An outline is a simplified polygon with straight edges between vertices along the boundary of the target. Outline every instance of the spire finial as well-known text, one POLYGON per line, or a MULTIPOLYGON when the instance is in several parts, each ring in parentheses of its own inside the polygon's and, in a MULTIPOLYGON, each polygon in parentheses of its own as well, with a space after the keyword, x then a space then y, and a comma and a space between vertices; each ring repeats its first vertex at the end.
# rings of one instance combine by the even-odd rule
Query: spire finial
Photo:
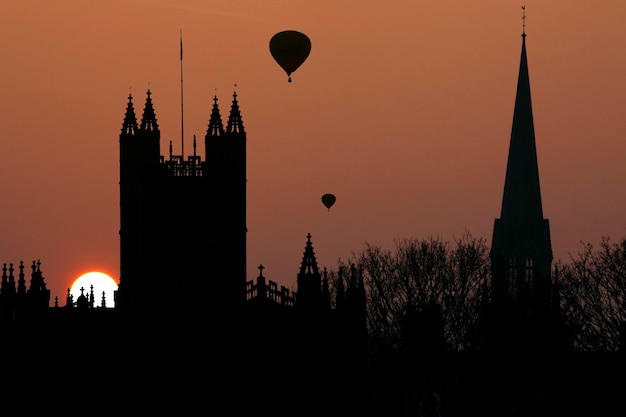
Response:
POLYGON ((522 23, 523 29, 522 36, 524 37, 526 36, 525 29, 525 24, 526 16, 525 12, 526 6, 524 5, 522 5, 522 23))

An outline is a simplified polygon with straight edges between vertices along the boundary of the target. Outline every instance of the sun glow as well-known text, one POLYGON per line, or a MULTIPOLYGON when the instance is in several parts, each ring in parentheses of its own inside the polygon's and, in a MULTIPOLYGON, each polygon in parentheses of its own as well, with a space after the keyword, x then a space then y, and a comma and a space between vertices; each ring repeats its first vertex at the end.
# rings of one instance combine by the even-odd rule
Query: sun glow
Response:
POLYGON ((76 303, 81 295, 81 294, 89 299, 93 290, 93 297, 94 307, 102 307, 104 294, 105 306, 109 308, 114 307, 114 291, 116 291, 118 287, 117 283, 110 275, 100 272, 88 272, 77 278, 71 286, 70 293, 73 297, 73 302, 76 303))

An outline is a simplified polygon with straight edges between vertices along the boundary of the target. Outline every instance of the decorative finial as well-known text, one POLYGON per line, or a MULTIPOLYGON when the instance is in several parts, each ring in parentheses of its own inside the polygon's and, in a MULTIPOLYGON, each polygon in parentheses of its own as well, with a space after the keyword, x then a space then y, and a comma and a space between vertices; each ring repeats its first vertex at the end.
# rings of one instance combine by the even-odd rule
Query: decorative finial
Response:
POLYGON ((525 31, 525 21, 526 17, 525 10, 526 6, 524 5, 522 5, 522 9, 523 13, 522 18, 523 27, 523 31, 522 36, 524 37, 526 36, 525 31))

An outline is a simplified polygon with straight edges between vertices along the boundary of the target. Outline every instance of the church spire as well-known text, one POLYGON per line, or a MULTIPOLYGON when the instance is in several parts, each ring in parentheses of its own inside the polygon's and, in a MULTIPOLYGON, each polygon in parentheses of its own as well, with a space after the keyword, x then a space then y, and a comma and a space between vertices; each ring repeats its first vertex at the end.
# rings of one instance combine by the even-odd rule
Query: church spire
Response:
POLYGON ((500 218, 495 220, 490 256, 492 263, 493 280, 492 287, 492 297, 499 298, 505 295, 518 299, 541 298, 543 303, 549 298, 551 283, 551 270, 552 254, 549 221, 543 218, 531 98, 526 46, 526 32, 524 27, 522 34, 522 46, 509 149, 500 218))
POLYGON ((501 212, 501 219, 509 219, 537 221, 543 219, 536 146, 526 48, 526 34, 524 29, 522 35, 522 46, 518 80, 508 158, 501 212))

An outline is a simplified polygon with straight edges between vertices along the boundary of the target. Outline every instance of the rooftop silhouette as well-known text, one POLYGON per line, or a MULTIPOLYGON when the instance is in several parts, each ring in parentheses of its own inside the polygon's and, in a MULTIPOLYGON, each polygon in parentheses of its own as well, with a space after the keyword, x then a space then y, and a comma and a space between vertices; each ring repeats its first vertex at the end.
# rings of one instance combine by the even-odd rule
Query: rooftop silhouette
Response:
POLYGON ((51 301, 39 260, 32 262, 29 285, 22 260, 15 271, 14 264, 4 264, 0 292, 0 344, 5 354, 26 358, 25 362, 6 359, 2 372, 18 394, 27 386, 33 399, 36 382, 51 380, 87 396, 100 389, 114 387, 115 401, 101 406, 101 410, 152 412, 262 413, 305 416, 466 416, 554 416, 601 412, 622 406, 623 383, 613 384, 611 374, 625 370, 621 353, 573 352, 561 314, 557 277, 553 270, 549 221, 543 217, 525 33, 524 29, 501 212, 494 224, 490 256, 492 278, 482 284, 483 304, 467 351, 448 351, 444 345, 441 306, 436 303, 408 309, 403 322, 404 344, 395 351, 371 354, 368 331, 368 291, 360 264, 333 271, 318 266, 311 233, 307 233, 299 269, 294 271, 296 292, 279 285, 266 274, 271 268, 259 265, 257 278, 247 279, 246 227, 247 137, 236 91, 233 95, 225 125, 215 95, 201 153, 195 136, 191 155, 177 154, 161 155, 160 130, 151 91, 147 90, 140 123, 135 112, 134 97, 129 95, 119 136, 120 156, 120 284, 114 300, 103 300, 101 308, 94 307, 94 289, 82 289, 77 301, 68 293, 64 305, 51 301), (107 353, 94 361, 94 351, 107 353), (106 371, 112 378, 99 378, 106 371), (83 371, 95 377, 84 379, 83 371))

